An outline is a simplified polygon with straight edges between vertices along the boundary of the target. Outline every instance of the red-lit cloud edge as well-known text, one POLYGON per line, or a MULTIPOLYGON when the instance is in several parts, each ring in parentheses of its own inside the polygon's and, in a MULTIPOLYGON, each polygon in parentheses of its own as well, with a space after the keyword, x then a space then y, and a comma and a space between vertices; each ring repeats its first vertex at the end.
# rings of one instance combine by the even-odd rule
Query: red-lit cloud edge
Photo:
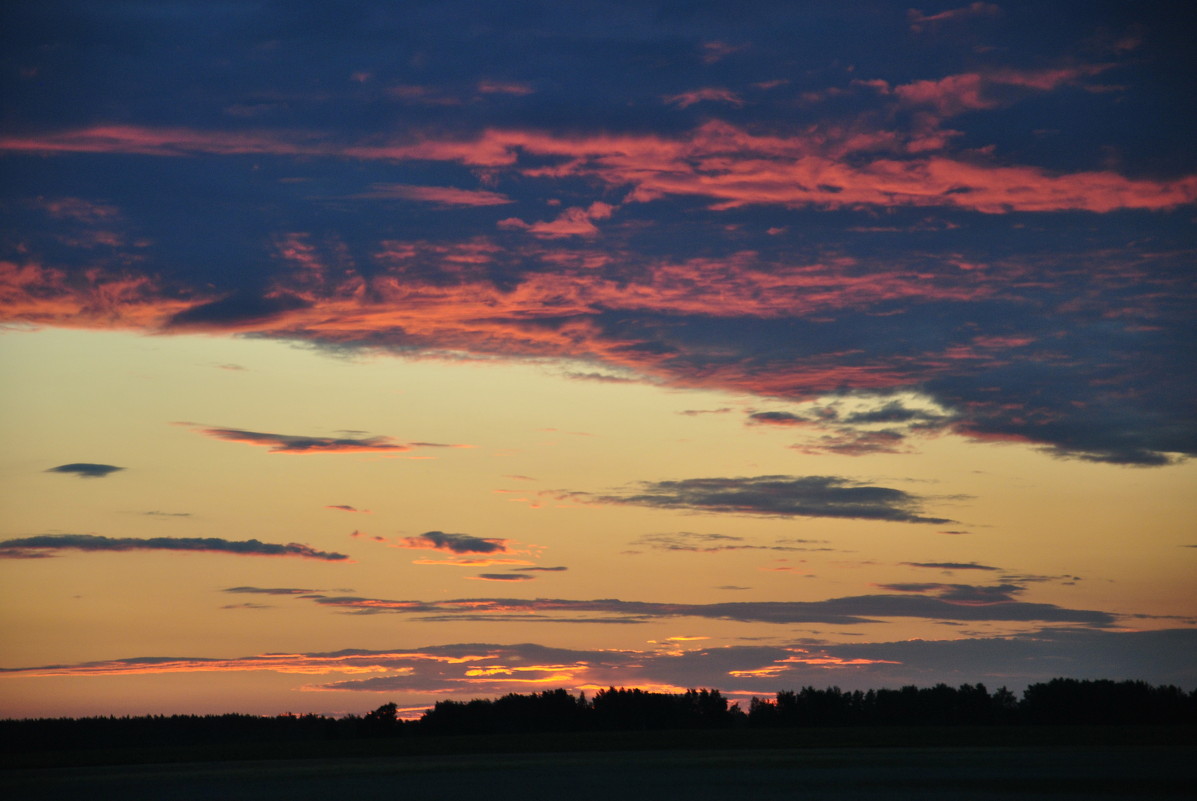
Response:
POLYGON ((1016 688, 1059 676, 1139 679, 1190 686, 1196 677, 1191 662, 1181 657, 1197 646, 1197 629, 1126 632, 1043 629, 1004 637, 845 644, 714 644, 704 637, 681 636, 647 644, 645 649, 580 650, 539 645, 453 644, 407 649, 377 650, 347 649, 329 653, 275 653, 228 659, 149 657, 2 670, 0 677, 10 681, 40 677, 105 677, 206 672, 261 671, 317 677, 344 676, 333 681, 302 686, 304 690, 377 693, 399 698, 475 697, 562 687, 574 691, 592 691, 614 685, 672 692, 689 687, 715 687, 733 696, 768 695, 779 689, 833 684, 847 689, 977 680, 1016 688))
MULTIPOLYGON (((807 264, 785 264, 747 252, 722 259, 644 260, 631 275, 617 265, 638 261, 628 254, 544 246, 535 241, 506 250, 484 238, 456 244, 386 241, 379 244, 371 274, 334 275, 314 248, 298 264, 283 246, 273 284, 244 308, 230 294, 170 285, 151 277, 95 268, 78 273, 34 263, 0 262, 0 321, 15 324, 170 333, 252 334, 313 342, 329 347, 368 347, 406 355, 569 360, 598 364, 640 380, 675 386, 711 388, 802 401, 830 392, 884 393, 924 386, 937 380, 965 378, 953 417, 937 428, 984 440, 1036 442, 1068 451, 1101 450, 1103 437, 1127 455, 1099 456, 1100 460, 1165 464, 1158 451, 1185 453, 1185 436, 1167 443, 1156 428, 1146 447, 1104 433, 1105 419, 1079 429, 1098 444, 1060 442, 1051 429, 1060 415, 1100 414, 1109 406, 1125 424, 1125 407, 1145 394, 1142 380, 1125 389, 1108 379, 1106 365, 1070 364, 1063 344, 1070 331, 1045 328, 997 335, 965 327, 947 343, 897 354, 823 345, 768 360, 731 358, 653 324, 611 328, 603 319, 609 314, 683 321, 822 319, 844 315, 911 315, 929 304, 1044 304, 1018 287, 1059 296, 1061 326, 1070 314, 1100 313, 1129 338, 1172 324, 1162 301, 1188 293, 1173 270, 1151 272, 1146 265, 1100 255, 1084 266, 1090 288, 1134 286, 1144 297, 1125 301, 1128 308, 1088 307, 1068 289, 1078 279, 1076 266, 1017 263, 876 266, 845 257, 807 264), (969 381, 984 389, 986 374, 1029 363, 1037 353, 1054 363, 1052 377, 1063 393, 1078 393, 1042 410, 1017 407, 1018 386, 997 397, 969 389, 969 381), (530 267, 511 286, 499 288, 484 272, 513 254, 530 267), (419 279, 429 263, 452 281, 419 279)), ((387 438, 319 438, 200 426, 201 434, 287 453, 402 451, 437 443, 400 443, 387 438)), ((839 429, 797 447, 852 455, 903 452, 907 445, 890 430, 855 432, 839 429)), ((1127 370, 1161 369, 1139 359, 1127 370)), ((1139 423, 1154 425, 1149 411, 1139 423)))

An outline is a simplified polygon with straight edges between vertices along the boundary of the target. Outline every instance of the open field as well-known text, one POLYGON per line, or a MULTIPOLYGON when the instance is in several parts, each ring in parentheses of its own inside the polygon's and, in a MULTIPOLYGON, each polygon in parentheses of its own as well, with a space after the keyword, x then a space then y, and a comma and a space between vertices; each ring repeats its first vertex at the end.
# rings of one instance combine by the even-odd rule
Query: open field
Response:
POLYGON ((893 747, 744 750, 684 750, 382 756, 12 769, 0 773, 0 790, 12 798, 48 801, 89 798, 207 800, 212 798, 297 801, 340 797, 413 801, 466 798, 581 801, 618 798, 750 799, 942 799, 1185 798, 1197 784, 1197 764, 1192 747, 1180 745, 1146 746, 893 747))

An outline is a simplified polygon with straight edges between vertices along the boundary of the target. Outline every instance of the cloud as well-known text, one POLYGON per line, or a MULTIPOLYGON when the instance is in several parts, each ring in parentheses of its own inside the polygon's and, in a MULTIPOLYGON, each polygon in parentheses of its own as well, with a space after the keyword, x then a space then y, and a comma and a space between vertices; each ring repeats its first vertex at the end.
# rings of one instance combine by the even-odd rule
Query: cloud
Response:
POLYGON ((522 96, 532 94, 535 92, 534 88, 525 83, 510 81, 482 80, 478 83, 477 89, 480 93, 487 94, 502 94, 522 96))
POLYGON ((592 221, 610 218, 615 207, 597 200, 588 207, 568 207, 553 220, 527 224, 517 219, 500 221, 499 226, 503 228, 522 229, 540 238, 549 239, 556 239, 575 236, 590 237, 596 236, 600 231, 592 221))
POLYGON ((265 447, 272 453, 305 454, 320 453, 403 452, 419 447, 458 447, 436 443, 400 443, 390 437, 380 436, 359 438, 349 437, 324 437, 267 433, 229 428, 206 427, 190 423, 178 423, 182 425, 193 427, 200 433, 213 438, 265 447))
POLYGON ((912 582, 905 583, 881 584, 879 588, 901 593, 915 593, 930 594, 934 597, 956 604, 977 605, 1006 604, 1014 601, 1014 597, 1026 590, 1021 584, 1009 583, 994 585, 979 585, 912 582))
POLYGON ((533 563, 525 559, 482 557, 453 557, 455 558, 433 559, 425 558, 413 560, 411 564, 420 565, 438 565, 458 567, 486 567, 500 565, 508 566, 519 565, 532 565, 533 563))
POLYGON ((966 6, 946 10, 936 13, 926 14, 921 10, 912 8, 907 10, 907 15, 910 30, 915 33, 920 33, 927 28, 941 23, 958 21, 970 18, 985 17, 993 17, 1001 14, 1001 9, 998 5, 977 0, 966 6))
POLYGON ((706 101, 726 103, 737 107, 744 106, 744 101, 737 94, 725 88, 708 87, 700 89, 693 90, 674 95, 663 96, 662 100, 667 104, 674 105, 681 109, 685 109, 694 104, 706 101))
POLYGON ((310 599, 320 606, 357 615, 404 614, 425 622, 481 622, 635 624, 677 618, 700 618, 774 624, 822 624, 846 626, 875 623, 888 618, 914 618, 943 621, 997 621, 1062 623, 1098 627, 1113 626, 1116 616, 1103 611, 1070 609, 1051 604, 1018 601, 1014 597, 1025 589, 1015 584, 984 586, 921 583, 886 586, 892 593, 843 597, 807 602, 750 602, 694 604, 630 601, 615 599, 582 600, 560 599, 463 598, 440 601, 396 600, 343 595, 315 595, 310 599))
POLYGON ((848 429, 840 429, 834 433, 821 436, 810 442, 790 446, 797 451, 810 454, 829 453, 851 456, 861 456, 885 453, 905 453, 910 451, 904 446, 907 438, 905 434, 892 430, 860 431, 848 429))
POLYGON ((429 531, 414 537, 401 538, 396 541, 401 548, 442 550, 460 554, 471 553, 506 553, 509 549, 509 540, 497 538, 482 538, 465 534, 429 531))
POLYGON ((335 505, 328 505, 324 507, 327 509, 355 513, 370 513, 370 510, 363 509, 359 509, 350 505, 339 504, 335 505))
POLYGON ((843 477, 766 475, 753 477, 684 479, 675 481, 642 482, 637 487, 616 495, 600 495, 578 492, 566 493, 562 496, 585 502, 635 505, 709 513, 761 515, 783 517, 815 517, 881 520, 897 522, 932 523, 952 522, 944 518, 926 517, 919 513, 924 499, 902 490, 870 485, 843 477))
POLYGON ((264 543, 255 539, 237 541, 218 538, 116 538, 86 534, 63 534, 34 536, 0 541, 0 558, 37 558, 57 556, 64 550, 121 552, 154 550, 223 553, 254 556, 291 556, 326 561, 344 561, 350 558, 343 554, 321 551, 306 545, 295 543, 282 544, 264 543))
POLYGON ((785 426, 795 426, 808 425, 811 421, 799 415, 793 413, 780 411, 768 411, 764 412, 756 412, 749 414, 748 419, 751 424, 785 426))
MULTIPOLYGON (((742 550, 793 551, 825 551, 833 549, 825 547, 811 547, 807 545, 789 545, 785 544, 761 545, 746 542, 744 537, 710 533, 678 532, 677 533, 645 535, 633 541, 631 545, 648 547, 656 550, 712 553, 716 552, 742 550)), ((798 542, 818 545, 827 542, 823 540, 797 540, 789 539, 781 542, 798 542)))
POLYGON ((513 582, 534 580, 537 577, 510 573, 484 573, 476 576, 468 577, 467 578, 478 580, 509 582, 513 582))
POLYGON ((290 588, 263 588, 248 586, 239 586, 224 589, 223 592, 233 593, 248 594, 287 595, 303 596, 321 592, 321 590, 290 588))
POLYGON ((906 566, 947 570, 971 570, 994 571, 1002 570, 1000 568, 986 565, 982 565, 974 562, 967 563, 949 562, 902 562, 901 564, 906 566))
POLYGON ((89 463, 69 463, 50 468, 44 472, 50 472, 75 475, 81 478, 103 478, 114 472, 124 470, 125 468, 107 464, 89 463))
MULTIPOLYGON (((889 417, 915 433, 951 432, 981 441, 1015 441, 1048 446, 1053 455, 1119 464, 1166 465, 1197 449, 1197 432, 1178 399, 1186 396, 1184 354, 1173 331, 1184 315, 1174 301, 1186 293, 1182 254, 1153 255, 1139 263, 1127 251, 981 265, 956 259, 932 267, 843 259, 802 265, 745 252, 722 258, 650 259, 629 254, 618 270, 600 254, 531 243, 508 254, 516 265, 489 239, 453 244, 387 242, 377 256, 385 271, 309 292, 304 301, 267 316, 193 314, 211 303, 162 297, 147 278, 132 283, 97 271, 70 281, 62 272, 0 262, 0 287, 11 281, 4 303, 7 319, 42 324, 160 330, 182 315, 203 330, 257 334, 312 341, 327 347, 386 347, 401 352, 472 354, 486 356, 587 359, 665 386, 708 387, 804 402, 827 393, 882 394, 916 389, 937 407, 918 409, 905 402, 857 411, 851 426, 889 417), (1077 305, 1108 290, 1133 307, 1124 320, 1095 298, 1091 307, 1077 305), (976 334, 976 319, 998 319, 1023 335, 976 334), (510 274, 499 283, 470 272, 477 265, 510 274), (1044 307, 1058 310, 1053 316, 1033 313, 1044 307)), ((847 454, 901 450, 893 436, 852 437, 833 429, 828 439, 801 443, 800 447, 847 454)), ((800 424, 799 414, 784 412, 749 418, 755 423, 800 424)))

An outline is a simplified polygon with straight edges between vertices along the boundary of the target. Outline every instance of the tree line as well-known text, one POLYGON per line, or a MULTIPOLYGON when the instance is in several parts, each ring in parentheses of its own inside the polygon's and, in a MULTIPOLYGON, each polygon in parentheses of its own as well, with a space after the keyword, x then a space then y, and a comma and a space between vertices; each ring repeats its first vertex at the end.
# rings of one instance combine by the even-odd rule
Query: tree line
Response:
POLYGON ((0 746, 4 751, 57 750, 166 744, 184 746, 212 743, 287 742, 392 737, 604 731, 650 731, 702 729, 903 726, 1102 725, 1192 725, 1197 722, 1197 694, 1170 685, 1156 686, 1139 681, 1081 680, 1060 678, 1027 687, 1020 699, 1004 687, 991 692, 982 684, 847 691, 835 687, 780 691, 772 698, 751 698, 745 710, 713 689, 691 689, 679 694, 610 687, 589 697, 562 689, 464 701, 442 700, 413 720, 403 720, 395 703, 387 703, 362 716, 282 715, 270 717, 236 714, 0 720, 0 746))

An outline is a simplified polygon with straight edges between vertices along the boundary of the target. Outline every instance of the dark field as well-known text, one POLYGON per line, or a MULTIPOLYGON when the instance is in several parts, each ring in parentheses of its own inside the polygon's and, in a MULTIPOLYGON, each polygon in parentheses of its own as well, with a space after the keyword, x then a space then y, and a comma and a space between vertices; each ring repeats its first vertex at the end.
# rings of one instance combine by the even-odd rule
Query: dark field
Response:
POLYGON ((396 748, 396 743, 345 743, 343 749, 238 749, 238 753, 208 750, 93 753, 85 760, 61 754, 28 755, 0 771, 0 794, 13 799, 178 799, 326 800, 331 797, 401 801, 444 799, 604 801, 739 799, 885 799, 891 801, 910 799, 1135 799, 1192 797, 1197 784, 1197 752, 1186 730, 1144 732, 1040 729, 1020 744, 1016 732, 1007 732, 998 742, 960 732, 955 745, 924 733, 903 745, 891 730, 880 743, 867 731, 839 732, 820 743, 819 732, 807 731, 803 740, 728 742, 685 740, 663 746, 660 734, 610 734, 598 739, 448 738, 396 748))
POLYGON ((609 801, 616 799, 870 799, 949 799, 1172 798, 1191 797, 1197 776, 1191 748, 1158 746, 1121 748, 837 748, 796 751, 679 751, 386 757, 199 763, 13 770, 5 772, 0 783, 8 798, 71 800, 82 798, 208 800, 237 799, 304 801, 337 797, 415 801, 446 799, 609 801))

